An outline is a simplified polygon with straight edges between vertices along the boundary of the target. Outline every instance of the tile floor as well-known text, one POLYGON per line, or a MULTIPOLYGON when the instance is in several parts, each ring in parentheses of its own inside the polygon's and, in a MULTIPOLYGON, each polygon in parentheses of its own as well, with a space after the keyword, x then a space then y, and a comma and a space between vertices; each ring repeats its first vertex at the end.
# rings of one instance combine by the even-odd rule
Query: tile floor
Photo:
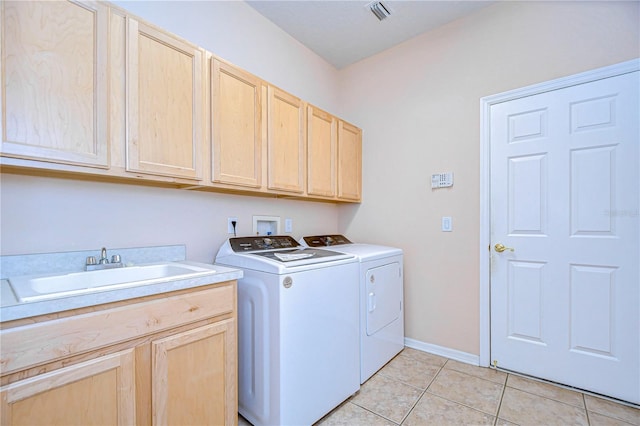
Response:
MULTIPOLYGON (((343 425, 347 426, 406 425, 531 425, 640 426, 640 409, 635 408, 553 385, 490 369, 477 367, 409 348, 405 349, 365 383, 357 393, 318 422, 318 426, 343 425)), ((239 425, 248 425, 247 421, 239 417, 239 425)))

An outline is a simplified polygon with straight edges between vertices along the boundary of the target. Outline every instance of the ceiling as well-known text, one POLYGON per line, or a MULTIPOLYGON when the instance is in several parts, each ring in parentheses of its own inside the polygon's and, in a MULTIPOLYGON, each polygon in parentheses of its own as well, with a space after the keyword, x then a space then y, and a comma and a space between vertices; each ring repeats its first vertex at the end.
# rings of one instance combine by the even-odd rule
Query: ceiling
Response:
POLYGON ((274 0, 249 0, 248 4, 286 32, 339 69, 394 46, 420 34, 472 13, 495 2, 474 0, 459 1, 449 0, 381 0, 383 4, 392 14, 381 21, 368 9, 371 1, 349 0, 325 0, 321 1, 293 0, 286 1, 274 0))

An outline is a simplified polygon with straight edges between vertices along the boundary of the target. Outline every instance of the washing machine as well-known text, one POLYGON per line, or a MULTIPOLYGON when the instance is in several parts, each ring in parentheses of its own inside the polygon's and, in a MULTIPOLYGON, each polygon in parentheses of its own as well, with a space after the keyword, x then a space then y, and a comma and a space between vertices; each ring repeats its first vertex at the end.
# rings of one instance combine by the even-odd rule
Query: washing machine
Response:
POLYGON ((360 381, 362 384, 404 348, 404 312, 403 289, 403 251, 398 248, 377 245, 353 243, 342 235, 305 236, 300 242, 309 247, 321 247, 325 249, 353 255, 359 259, 360 315, 360 381))
POLYGON ((311 425, 359 390, 360 383, 358 258, 353 255, 320 249, 303 247, 290 236, 229 238, 219 250, 214 263, 243 269, 243 277, 238 280, 238 399, 240 414, 255 426, 268 425, 311 425))

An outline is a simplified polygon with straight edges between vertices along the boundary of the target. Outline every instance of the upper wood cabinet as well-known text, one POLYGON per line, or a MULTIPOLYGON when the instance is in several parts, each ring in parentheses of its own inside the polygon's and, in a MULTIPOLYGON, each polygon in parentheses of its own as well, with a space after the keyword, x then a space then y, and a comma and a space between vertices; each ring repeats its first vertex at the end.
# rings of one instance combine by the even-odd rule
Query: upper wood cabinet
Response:
POLYGON ((1 57, 1 84, 2 98, 1 107, 2 155, 13 157, 107 168, 109 164, 107 133, 108 100, 107 96, 108 6, 97 2, 85 3, 66 1, 37 2, 25 1, 2 1, 0 5, 2 34, 1 57))
POLYGON ((126 55, 127 107, 127 170, 137 172, 194 179, 202 179, 202 160, 204 116, 203 51, 174 36, 131 18, 127 18, 126 55))
POLYGON ((273 86, 268 86, 268 130, 267 145, 268 165, 267 169, 268 177, 268 189, 299 193, 305 192, 305 161, 306 155, 305 138, 304 105, 301 100, 273 86))
POLYGON ((332 115, 308 104, 307 111, 307 194, 315 196, 319 196, 332 198, 336 196, 336 170, 337 148, 337 119, 332 115))
POLYGON ((339 199, 354 201, 361 201, 361 195, 362 155, 362 130, 344 121, 339 121, 338 130, 338 170, 337 179, 338 191, 337 195, 339 199))
POLYGON ((211 61, 212 113, 212 181, 251 187, 260 187, 262 183, 261 175, 262 147, 262 82, 258 77, 213 58, 211 61))
POLYGON ((216 191, 237 191, 267 195, 352 202, 361 200, 361 134, 360 130, 249 73, 162 29, 138 19, 123 9, 100 1, 63 0, 49 1, 0 1, 0 164, 7 173, 17 169, 43 171, 60 176, 76 175, 90 178, 134 181, 216 191))

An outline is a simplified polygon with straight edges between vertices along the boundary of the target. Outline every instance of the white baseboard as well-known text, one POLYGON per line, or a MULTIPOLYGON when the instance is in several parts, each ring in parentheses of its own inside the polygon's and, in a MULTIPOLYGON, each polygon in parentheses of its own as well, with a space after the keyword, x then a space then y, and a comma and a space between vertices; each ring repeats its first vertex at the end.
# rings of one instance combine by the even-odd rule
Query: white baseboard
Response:
POLYGON ((413 339, 405 338, 405 346, 433 354, 476 366, 480 366, 480 360, 479 355, 472 354, 449 348, 423 342, 413 339))

